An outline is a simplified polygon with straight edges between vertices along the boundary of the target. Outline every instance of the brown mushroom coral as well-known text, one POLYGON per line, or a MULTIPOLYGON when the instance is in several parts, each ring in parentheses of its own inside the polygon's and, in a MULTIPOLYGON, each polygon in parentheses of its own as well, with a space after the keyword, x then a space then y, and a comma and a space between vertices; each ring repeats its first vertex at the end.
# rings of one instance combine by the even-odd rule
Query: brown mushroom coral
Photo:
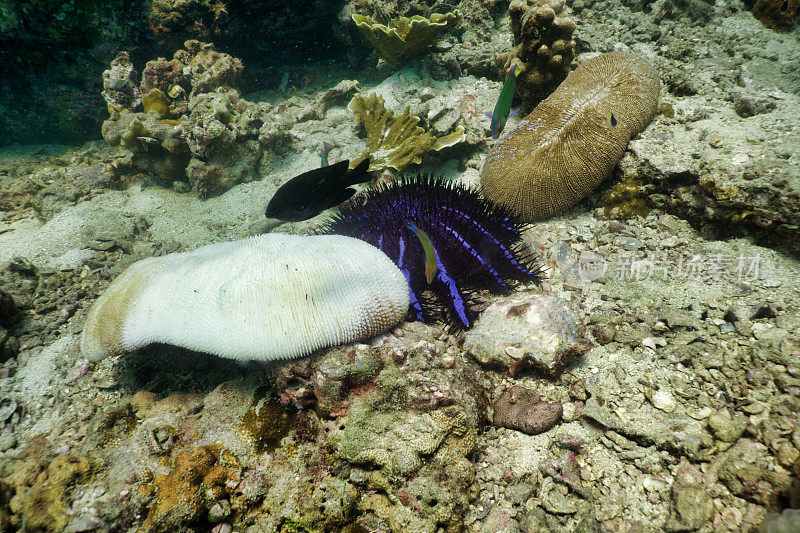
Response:
POLYGON ((660 87, 658 73, 645 61, 629 53, 615 52, 595 57, 580 66, 514 130, 500 140, 489 154, 481 172, 481 184, 486 198, 517 211, 525 221, 544 219, 564 211, 582 199, 606 178, 622 156, 630 139, 647 126, 657 112, 660 87))

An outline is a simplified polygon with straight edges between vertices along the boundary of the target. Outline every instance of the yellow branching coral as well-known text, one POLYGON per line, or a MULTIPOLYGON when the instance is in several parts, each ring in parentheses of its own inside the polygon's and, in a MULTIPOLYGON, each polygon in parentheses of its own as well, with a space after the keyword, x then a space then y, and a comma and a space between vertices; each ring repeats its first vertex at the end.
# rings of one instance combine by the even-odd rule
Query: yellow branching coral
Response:
POLYGON ((349 103, 348 108, 355 116, 359 124, 364 126, 367 136, 367 150, 350 162, 350 168, 354 168, 367 157, 371 157, 370 171, 381 170, 389 167, 400 171, 410 163, 420 163, 422 154, 432 150, 436 151, 455 144, 464 140, 464 129, 460 126, 450 134, 437 138, 431 133, 418 126, 419 118, 410 114, 408 108, 397 116, 392 110, 385 107, 383 98, 373 93, 365 97, 358 93, 349 103))
POLYGON ((382 58, 391 63, 397 63, 403 58, 419 54, 429 45, 433 43, 440 34, 459 23, 462 18, 458 12, 444 14, 436 13, 432 14, 430 19, 417 15, 410 17, 400 17, 391 20, 388 25, 379 24, 366 15, 354 14, 352 18, 356 25, 364 36, 375 48, 382 58))

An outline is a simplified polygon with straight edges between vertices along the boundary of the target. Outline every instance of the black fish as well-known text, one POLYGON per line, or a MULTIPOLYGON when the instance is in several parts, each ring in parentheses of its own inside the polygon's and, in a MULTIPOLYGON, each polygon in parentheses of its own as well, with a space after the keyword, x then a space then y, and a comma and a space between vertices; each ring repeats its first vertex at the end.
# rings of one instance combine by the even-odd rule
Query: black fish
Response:
POLYGON ((348 170, 349 160, 344 160, 333 164, 308 171, 293 178, 279 188, 268 204, 265 215, 269 218, 275 218, 292 221, 302 221, 313 217, 325 210, 340 204, 354 195, 356 191, 350 187, 356 184, 369 181, 372 177, 368 170, 371 161, 367 157, 354 169, 348 170))

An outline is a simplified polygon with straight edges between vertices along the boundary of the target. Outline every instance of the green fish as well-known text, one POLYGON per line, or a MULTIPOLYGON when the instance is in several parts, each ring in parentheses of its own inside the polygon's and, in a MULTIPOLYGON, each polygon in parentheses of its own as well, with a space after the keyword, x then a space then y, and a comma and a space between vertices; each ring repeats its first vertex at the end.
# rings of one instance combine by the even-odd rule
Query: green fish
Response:
POLYGON ((324 141, 320 150, 321 166, 328 166, 329 164, 328 156, 330 151, 333 149, 333 144, 324 141))
POLYGON ((425 252, 425 268, 426 280, 428 284, 431 284, 437 272, 437 258, 435 249, 429 237, 426 232, 419 228, 413 223, 408 223, 407 226, 416 236, 420 242, 425 252))
POLYGON ((507 119, 515 114, 517 111, 511 112, 512 101, 514 96, 516 79, 519 74, 517 70, 517 65, 514 64, 504 84, 491 117, 492 138, 497 139, 505 126, 507 119))

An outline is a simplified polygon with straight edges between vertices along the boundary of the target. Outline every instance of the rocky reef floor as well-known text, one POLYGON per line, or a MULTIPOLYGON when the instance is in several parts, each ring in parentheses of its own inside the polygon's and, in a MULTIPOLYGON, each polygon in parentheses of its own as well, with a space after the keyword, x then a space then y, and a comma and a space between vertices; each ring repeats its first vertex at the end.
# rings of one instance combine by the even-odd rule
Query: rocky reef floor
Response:
MULTIPOLYGON (((183 186, 164 187, 114 162, 123 156, 100 140, 80 147, 16 146, 0 148, 0 288, 16 305, 0 304, 0 530, 57 531, 451 531, 755 531, 769 515, 800 503, 800 28, 777 34, 746 12, 719 4, 702 21, 676 7, 664 18, 622 4, 576 0, 570 7, 585 54, 621 48, 643 56, 662 73, 662 112, 631 145, 612 176, 595 194, 565 214, 532 225, 524 235, 548 268, 546 283, 490 299, 479 325, 465 334, 449 335, 440 327, 408 322, 367 344, 331 348, 305 360, 246 365, 161 345, 93 364, 80 357, 79 340, 87 310, 112 279, 136 260, 269 231, 304 233, 324 219, 282 224, 264 218, 265 203, 286 179, 319 165, 319 146, 333 141, 332 159, 354 158, 365 149, 345 100, 290 128, 287 148, 262 154, 255 178, 202 201, 183 186)), ((458 123, 466 129, 466 142, 426 156, 422 165, 405 170, 428 172, 475 186, 487 147, 488 112, 502 83, 469 74, 436 82, 421 59, 395 71, 383 67, 359 81, 361 93, 378 92, 397 113, 408 105, 427 128, 444 135, 458 123)), ((295 116, 346 76, 324 86, 261 95, 281 113, 295 116)), ((499 19, 490 47, 500 50, 511 46, 508 19, 499 19)))

